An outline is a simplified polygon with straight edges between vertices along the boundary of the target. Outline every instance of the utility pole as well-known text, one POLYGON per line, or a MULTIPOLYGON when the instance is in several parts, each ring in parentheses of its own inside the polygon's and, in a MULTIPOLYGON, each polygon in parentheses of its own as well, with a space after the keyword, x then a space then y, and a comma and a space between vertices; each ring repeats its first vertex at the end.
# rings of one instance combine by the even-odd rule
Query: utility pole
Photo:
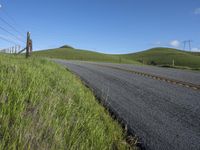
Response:
POLYGON ((26 50, 26 58, 30 57, 31 56, 32 48, 32 41, 30 37, 30 32, 27 32, 27 37, 26 50))
POLYGON ((191 51, 191 42, 193 41, 189 40, 188 41, 189 47, 189 51, 191 51))
POLYGON ((187 41, 183 41, 184 46, 183 49, 184 50, 186 50, 186 45, 187 41))

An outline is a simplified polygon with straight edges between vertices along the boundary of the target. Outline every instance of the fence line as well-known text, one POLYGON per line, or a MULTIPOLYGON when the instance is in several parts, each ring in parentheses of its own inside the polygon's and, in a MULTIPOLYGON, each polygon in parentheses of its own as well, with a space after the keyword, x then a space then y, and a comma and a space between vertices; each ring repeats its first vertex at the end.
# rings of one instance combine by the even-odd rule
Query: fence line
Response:
POLYGON ((21 50, 21 46, 20 45, 16 45, 8 48, 0 49, 0 53, 5 53, 12 54, 16 54, 21 50))
POLYGON ((27 32, 27 38, 26 47, 25 48, 21 50, 21 46, 20 45, 16 45, 12 47, 4 49, 0 49, 0 52, 4 53, 15 54, 20 54, 25 51, 26 51, 26 58, 30 57, 32 52, 33 47, 32 44, 32 40, 30 36, 30 32, 27 32))

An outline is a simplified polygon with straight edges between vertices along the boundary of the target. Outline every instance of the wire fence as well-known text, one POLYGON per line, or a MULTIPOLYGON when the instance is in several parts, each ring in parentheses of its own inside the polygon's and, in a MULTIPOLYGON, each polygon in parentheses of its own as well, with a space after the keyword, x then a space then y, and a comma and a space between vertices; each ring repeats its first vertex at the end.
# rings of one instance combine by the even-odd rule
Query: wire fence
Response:
POLYGON ((16 19, 9 14, 4 7, 0 7, 0 49, 0 53, 3 53, 16 54, 22 51, 23 52, 21 48, 23 48, 25 44, 27 48, 27 41, 26 37, 24 33, 24 31, 20 30, 17 28, 16 27, 20 25, 16 23, 16 19), (4 41, 4 45, 5 46, 1 45, 2 42, 1 41, 4 41), (3 47, 1 46, 5 47, 6 44, 8 48, 1 48, 3 47), (22 44, 23 46, 23 47, 21 46, 22 44))
POLYGON ((18 54, 20 54, 26 51, 26 57, 28 57, 31 55, 32 49, 32 40, 30 37, 30 32, 27 32, 27 37, 23 35, 25 35, 23 31, 16 28, 19 24, 17 26, 16 19, 7 13, 5 9, 2 9, 2 7, 0 7, 0 29, 1 33, 0 37, 0 41, 3 41, 10 44, 8 45, 13 45, 8 48, 1 48, 2 45, 0 45, 0 53, 18 54), (2 15, 2 13, 6 14, 7 18, 4 18, 2 15), (22 48, 20 45, 25 45, 25 49, 24 46, 22 48), (11 21, 12 19, 12 23, 11 21))
POLYGON ((20 52, 21 50, 21 46, 20 45, 17 45, 7 48, 0 49, 0 53, 5 53, 12 54, 16 54, 20 52))

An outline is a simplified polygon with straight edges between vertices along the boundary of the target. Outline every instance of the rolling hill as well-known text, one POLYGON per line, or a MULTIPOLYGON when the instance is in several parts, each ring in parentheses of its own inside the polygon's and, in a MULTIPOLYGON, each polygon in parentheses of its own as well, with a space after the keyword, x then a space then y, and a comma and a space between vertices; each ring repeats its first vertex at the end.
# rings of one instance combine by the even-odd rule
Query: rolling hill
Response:
POLYGON ((138 64, 139 62, 129 59, 124 59, 122 55, 113 55, 100 53, 86 50, 83 50, 66 47, 61 47, 61 48, 46 50, 34 52, 33 55, 38 56, 44 57, 55 58, 71 60, 91 61, 104 62, 122 63, 136 63, 138 64))
POLYGON ((140 52, 134 53, 117 55, 107 54, 100 53, 86 50, 82 50, 73 48, 69 46, 64 46, 60 48, 45 50, 34 52, 33 55, 43 57, 55 58, 73 60, 91 61, 104 62, 121 63, 140 64, 155 65, 159 66, 172 67, 172 63, 174 59, 175 67, 195 69, 200 69, 200 53, 182 51, 177 49, 167 48, 154 48, 140 52))
POLYGON ((188 52, 170 48, 154 48, 152 49, 136 53, 128 54, 124 56, 127 59, 131 59, 137 61, 142 62, 145 64, 153 65, 166 66, 171 66, 174 59, 175 66, 184 67, 196 68, 200 68, 200 53, 196 52, 188 52))

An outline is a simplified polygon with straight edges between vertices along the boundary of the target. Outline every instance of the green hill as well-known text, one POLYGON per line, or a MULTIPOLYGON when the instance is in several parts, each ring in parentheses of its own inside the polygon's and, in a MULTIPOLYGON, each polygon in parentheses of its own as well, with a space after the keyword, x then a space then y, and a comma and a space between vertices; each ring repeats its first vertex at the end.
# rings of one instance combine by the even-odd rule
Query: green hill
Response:
POLYGON ((117 55, 107 54, 100 53, 86 50, 75 49, 68 46, 67 47, 63 46, 62 48, 53 49, 34 52, 34 55, 37 56, 55 58, 71 60, 93 61, 102 62, 122 63, 137 64, 141 64, 141 63, 149 65, 154 65, 161 66, 172 67, 172 63, 174 59, 175 66, 173 67, 176 67, 198 69, 200 68, 200 53, 196 52, 188 52, 170 48, 155 48, 140 52, 136 53, 126 54, 117 55))
POLYGON ((71 48, 56 48, 58 49, 53 49, 40 51, 34 52, 33 55, 37 56, 46 57, 55 58, 71 60, 91 61, 104 62, 122 63, 138 63, 136 64, 140 63, 133 60, 126 59, 124 59, 122 55, 113 55, 100 53, 86 50, 83 50, 71 48))
POLYGON ((200 58, 199 53, 189 52, 179 50, 170 48, 155 48, 141 52, 129 54, 125 55, 125 58, 145 63, 146 64, 152 65, 167 66, 171 66, 174 59, 175 66, 185 67, 196 68, 200 68, 200 58))

